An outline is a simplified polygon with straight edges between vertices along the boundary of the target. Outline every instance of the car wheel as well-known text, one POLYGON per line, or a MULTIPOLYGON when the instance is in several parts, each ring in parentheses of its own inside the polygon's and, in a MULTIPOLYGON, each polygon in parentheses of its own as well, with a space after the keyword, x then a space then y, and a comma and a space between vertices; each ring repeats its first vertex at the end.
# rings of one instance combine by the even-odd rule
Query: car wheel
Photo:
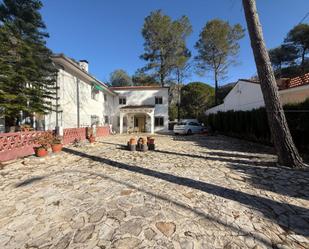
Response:
POLYGON ((190 128, 187 132, 187 135, 192 135, 192 130, 190 128))

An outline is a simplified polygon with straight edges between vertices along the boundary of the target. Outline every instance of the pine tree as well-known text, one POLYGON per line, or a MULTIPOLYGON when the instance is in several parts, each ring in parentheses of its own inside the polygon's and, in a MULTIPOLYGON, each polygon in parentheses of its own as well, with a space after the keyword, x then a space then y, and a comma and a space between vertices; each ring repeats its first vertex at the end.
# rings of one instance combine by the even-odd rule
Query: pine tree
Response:
POLYGON ((190 57, 189 49, 187 49, 186 42, 187 37, 191 34, 192 28, 188 17, 184 16, 176 20, 173 20, 168 16, 164 14, 159 10, 153 12, 145 18, 145 21, 143 26, 142 33, 144 40, 144 52, 140 57, 149 63, 142 69, 143 72, 152 71, 159 80, 162 86, 166 84, 168 76, 171 74, 176 65, 179 58, 183 56, 190 57))
POLYGON ((259 18, 257 11, 255 0, 242 0, 244 10, 254 57, 265 103, 265 107, 267 112, 268 120, 274 144, 278 157, 279 164, 295 168, 301 168, 305 166, 293 141, 286 119, 279 97, 279 94, 276 83, 274 73, 271 66, 269 55, 267 51, 259 18))
POLYGON ((4 0, 0 7, 0 68, 1 72, 0 79, 0 106, 6 118, 6 122, 9 126, 14 125, 19 118, 19 113, 22 112, 27 116, 31 116, 35 113, 41 114, 45 114, 53 109, 52 102, 55 92, 55 84, 57 72, 51 59, 52 52, 46 46, 46 39, 48 35, 45 31, 46 28, 39 11, 42 6, 41 0, 30 0, 26 1, 20 0, 4 0))

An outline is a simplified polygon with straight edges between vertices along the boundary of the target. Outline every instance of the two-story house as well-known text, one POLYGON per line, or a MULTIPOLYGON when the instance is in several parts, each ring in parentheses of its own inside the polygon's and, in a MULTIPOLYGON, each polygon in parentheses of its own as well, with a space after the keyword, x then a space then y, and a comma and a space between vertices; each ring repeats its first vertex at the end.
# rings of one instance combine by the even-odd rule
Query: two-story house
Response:
POLYGON ((56 127, 69 128, 87 127, 93 125, 112 125, 113 130, 120 133, 127 132, 146 132, 151 133, 168 130, 168 87, 150 86, 114 87, 109 87, 91 75, 88 70, 88 62, 84 60, 77 62, 69 58, 62 54, 52 56, 52 58, 58 69, 57 85, 58 89, 57 94, 57 99, 54 104, 57 107, 55 111, 45 115, 43 122, 45 129, 55 129, 56 127))
POLYGON ((55 127, 70 128, 86 127, 93 125, 102 125, 109 124, 113 115, 115 98, 117 94, 109 89, 106 85, 91 75, 88 71, 88 62, 84 60, 77 62, 69 58, 62 54, 53 55, 52 59, 58 68, 57 81, 57 100, 53 103, 57 107, 55 111, 45 116, 45 129, 54 129, 55 127))
POLYGON ((168 130, 168 87, 150 86, 129 86, 127 87, 112 87, 109 89, 118 94, 117 95, 117 104, 115 107, 114 114, 116 118, 116 121, 113 126, 119 133, 128 132, 148 132, 152 133, 157 132, 164 132, 168 130))

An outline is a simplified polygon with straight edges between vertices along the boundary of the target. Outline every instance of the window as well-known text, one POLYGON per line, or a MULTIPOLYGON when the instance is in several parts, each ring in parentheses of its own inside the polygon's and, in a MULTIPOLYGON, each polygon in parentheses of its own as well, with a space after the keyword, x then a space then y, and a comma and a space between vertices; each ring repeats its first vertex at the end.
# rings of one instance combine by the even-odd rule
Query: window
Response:
POLYGON ((99 94, 99 90, 95 89, 97 88, 92 87, 91 92, 91 98, 95 100, 98 100, 99 94))
POLYGON ((105 124, 109 124, 109 117, 108 116, 104 116, 104 122, 105 124))
POLYGON ((91 115, 91 125, 99 125, 99 116, 95 115, 91 115))
POLYGON ((189 125, 196 126, 200 126, 198 123, 194 122, 190 122, 189 125))
POLYGON ((156 127, 163 126, 164 126, 164 117, 155 117, 155 125, 156 127))
POLYGON ((156 97, 155 98, 155 103, 156 105, 161 104, 163 104, 163 98, 160 96, 156 97))
POLYGON ((108 101, 107 100, 107 94, 104 94, 104 102, 108 101))
POLYGON ((126 105, 126 97, 119 97, 119 105, 126 105))

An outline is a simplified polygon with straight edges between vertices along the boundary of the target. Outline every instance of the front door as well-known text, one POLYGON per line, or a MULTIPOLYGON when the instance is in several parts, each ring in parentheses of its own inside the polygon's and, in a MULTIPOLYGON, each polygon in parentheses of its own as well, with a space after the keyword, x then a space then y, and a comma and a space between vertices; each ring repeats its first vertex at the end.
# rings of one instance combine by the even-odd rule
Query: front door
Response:
POLYGON ((145 132, 145 117, 135 117, 135 128, 139 129, 138 130, 138 132, 145 132))

